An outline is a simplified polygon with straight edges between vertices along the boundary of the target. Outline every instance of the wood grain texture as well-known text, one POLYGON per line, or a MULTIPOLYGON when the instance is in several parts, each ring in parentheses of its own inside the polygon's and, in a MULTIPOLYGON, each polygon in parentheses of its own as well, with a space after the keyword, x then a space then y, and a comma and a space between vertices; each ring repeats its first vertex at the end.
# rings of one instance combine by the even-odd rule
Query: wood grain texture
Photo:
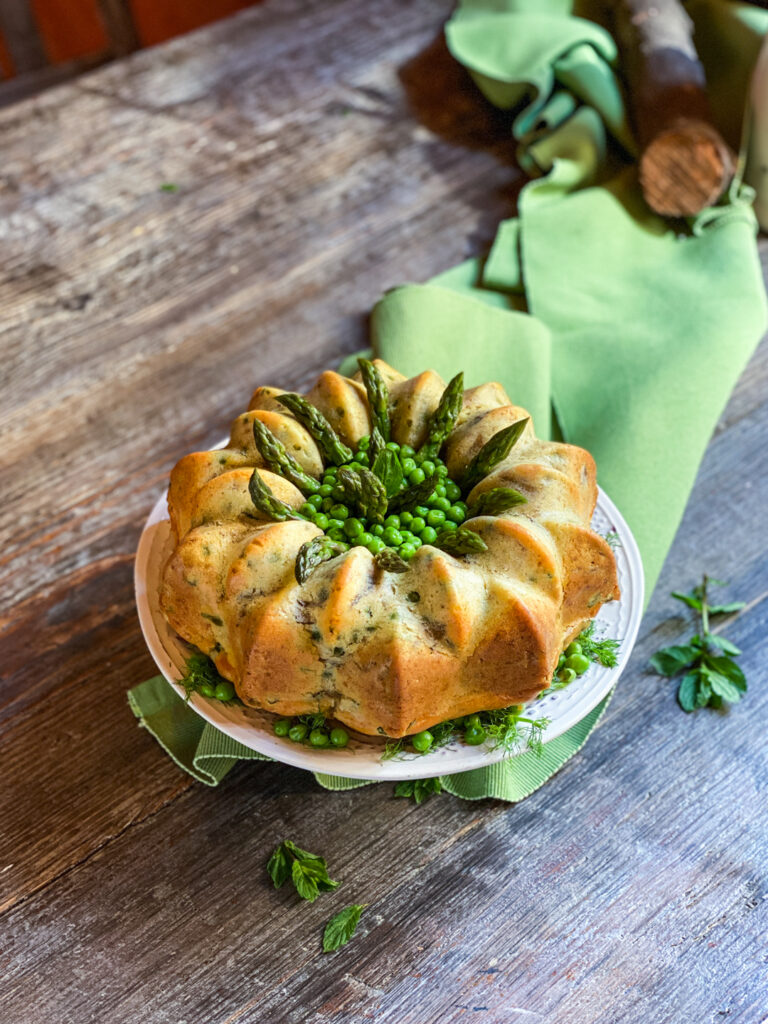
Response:
POLYGON ((306 774, 276 765, 238 766, 215 791, 193 784, 135 724, 124 690, 154 672, 132 607, 132 557, 144 518, 181 453, 216 441, 259 380, 299 387, 365 340, 365 314, 384 287, 429 276, 484 248, 519 183, 502 119, 488 111, 436 40, 448 2, 273 1, 222 24, 130 59, 0 113, 5 148, 0 205, 3 400, 0 406, 0 594, 0 734, 6 783, 0 792, 0 1018, 16 1023, 321 1024, 358 1021, 607 1024, 763 1023, 768 1005, 766 970, 765 659, 762 651, 768 620, 765 503, 768 493, 768 344, 762 344, 740 382, 714 436, 629 669, 596 734, 556 777, 518 807, 437 797, 419 809, 382 786, 328 795, 306 774), (682 715, 671 686, 643 668, 653 649, 686 636, 689 626, 668 591, 693 584, 703 569, 727 579, 749 607, 722 627, 743 650, 749 697, 727 713, 682 715), (270 887, 263 866, 276 841, 287 836, 325 855, 342 888, 310 906, 270 887), (370 903, 353 943, 333 956, 320 953, 322 926, 351 901, 370 903))

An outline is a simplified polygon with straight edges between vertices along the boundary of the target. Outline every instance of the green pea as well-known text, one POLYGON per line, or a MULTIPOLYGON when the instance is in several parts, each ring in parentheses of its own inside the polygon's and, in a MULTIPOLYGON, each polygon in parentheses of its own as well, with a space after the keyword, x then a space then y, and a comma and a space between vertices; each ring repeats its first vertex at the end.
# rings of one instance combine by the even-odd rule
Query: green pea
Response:
POLYGON ((400 446, 397 442, 391 441, 386 444, 386 448, 399 454, 400 450, 400 446))
POLYGON ((439 509, 431 509, 428 513, 426 519, 428 525, 434 527, 441 526, 445 523, 446 517, 445 512, 439 509))
POLYGON ((575 654, 566 658, 566 668, 573 670, 579 676, 585 673, 589 668, 591 664, 590 660, 582 654, 575 654))
POLYGON ((461 498, 461 490, 457 484, 451 480, 447 480, 445 484, 446 496, 453 502, 454 502, 461 498))
POLYGON ((423 505, 415 506, 415 514, 420 517, 425 518, 429 511, 429 507, 423 505))
POLYGON ((436 467, 434 462, 430 459, 426 459, 421 462, 421 469, 425 476, 430 476, 434 474, 436 467))
POLYGON ((318 493, 321 498, 326 498, 331 496, 332 492, 332 485, 327 483, 323 483, 320 487, 318 493))
MULTIPOLYGON (((365 545, 372 554, 377 554, 386 547, 386 545, 382 538, 377 536, 371 536, 371 539, 365 545)), ((363 543, 361 538, 359 543, 363 543)))
POLYGON ((364 524, 356 517, 346 518, 343 529, 346 535, 351 538, 357 537, 364 532, 364 524))
POLYGON ((458 524, 455 522, 447 519, 442 525, 441 530, 448 531, 454 531, 458 529, 458 524))
POLYGON ((307 500, 309 504, 314 506, 316 509, 320 509, 323 500, 323 496, 318 493, 316 494, 312 494, 307 500))
POLYGON ((408 476, 418 468, 414 459, 409 457, 402 460, 402 468, 405 475, 408 476))
POLYGON ((416 537, 410 530, 400 530, 401 539, 401 543, 412 544, 416 537))
POLYGON ((573 682, 577 676, 577 673, 571 668, 564 667, 558 671, 557 676, 560 683, 565 686, 573 682))
POLYGON ((399 514, 400 521, 400 527, 405 527, 410 528, 414 518, 413 513, 406 511, 399 514))
POLYGON ((330 509, 331 516, 336 519, 345 520, 349 517, 349 511, 345 504, 338 503, 333 505, 330 509))
POLYGON ((334 465, 329 465, 324 470, 324 476, 335 478, 338 472, 338 467, 334 465))
POLYGON ((337 502, 342 502, 345 497, 346 493, 345 489, 340 485, 337 484, 333 486, 332 495, 337 502))
POLYGON ((419 484, 423 482, 426 476, 425 472, 422 468, 418 467, 408 474, 408 482, 413 485, 419 484))
POLYGON ((446 513, 451 509, 451 502, 445 497, 437 496, 433 503, 433 508, 440 510, 446 513))
POLYGON ((289 738, 294 742, 302 742, 306 737, 308 730, 307 724, 301 723, 297 723, 290 728, 288 734, 289 738))
POLYGON ((308 502, 305 502, 300 506, 298 510, 301 515, 313 519, 317 512, 317 509, 315 505, 308 502))
POLYGON ((235 690, 234 686, 230 681, 225 680, 220 682, 216 685, 214 695, 217 700, 222 701, 229 701, 233 699, 235 695, 235 690))
POLYGON ((343 530, 338 528, 334 528, 326 531, 328 537, 333 540, 343 542, 347 539, 345 534, 343 530))
POLYGON ((357 447, 361 451, 367 451, 370 445, 370 438, 369 434, 364 436, 359 439, 357 447))
POLYGON ((566 648, 564 653, 565 657, 569 657, 573 655, 581 655, 583 652, 582 645, 576 641, 572 641, 566 648))
POLYGON ((403 544, 398 548, 398 552, 404 561, 408 561, 413 557, 416 552, 415 546, 411 544, 403 544))
POLYGON ((566 656, 563 652, 559 657, 557 665, 557 670, 561 669, 565 666, 566 660, 566 656))
POLYGON ((365 452, 358 452, 353 456, 353 461, 361 465, 366 467, 370 466, 370 460, 369 455, 365 452))
POLYGON ((420 536, 422 544, 433 544, 437 537, 437 532, 432 526, 426 526, 421 532, 420 536))
POLYGON ((486 740, 487 736, 485 729, 481 727, 470 727, 465 730, 463 739, 466 744, 471 745, 480 745, 486 740))
POLYGON ((349 735, 345 729, 337 727, 330 732, 330 742, 335 747, 341 748, 346 747, 349 741, 349 735))
POLYGON ((459 505, 453 503, 446 512, 446 519, 454 523, 459 524, 463 522, 466 517, 465 512, 459 505))
POLYGON ((482 723, 479 714, 472 714, 464 717, 464 724, 465 728, 482 728, 482 723))
POLYGON ((320 748, 324 748, 331 745, 330 737, 326 732, 321 729, 313 729, 309 735, 309 741, 310 745, 320 748))
POLYGON ((370 532, 364 531, 355 538, 355 543, 362 546, 367 547, 375 540, 380 540, 380 538, 375 538, 370 532))
POLYGON ((417 516, 412 519, 410 526, 410 529, 413 534, 420 535, 426 526, 425 518, 417 516))
POLYGON ((401 522, 400 516, 396 514, 390 514, 385 518, 384 523, 384 528, 391 528, 397 530, 400 528, 401 522))
POLYGON ((316 514, 314 521, 319 528, 324 531, 328 528, 329 522, 328 516, 324 513, 321 512, 316 514))
POLYGON ((420 537, 415 537, 409 541, 409 546, 413 547, 417 550, 421 547, 423 542, 420 537))
POLYGON ((402 538, 399 530, 393 527, 385 527, 382 538, 386 546, 396 547, 401 544, 402 538))
POLYGON ((274 734, 280 737, 284 737, 288 735, 291 725, 290 720, 286 718, 283 718, 276 721, 273 726, 274 734))
POLYGON ((415 454, 415 449, 408 444, 404 444, 400 446, 400 451, 402 456, 412 458, 415 454))
POLYGON ((373 535, 375 537, 381 538, 383 534, 384 530, 384 525, 378 523, 371 526, 370 531, 373 535))
POLYGON ((439 461, 436 465, 436 472, 438 476, 442 478, 446 478, 448 474, 448 470, 446 465, 439 461))
POLYGON ((420 753, 425 753, 430 749, 434 741, 433 734, 428 730, 424 730, 411 737, 411 744, 416 751, 420 753))
MULTIPOLYGON (((437 497, 444 498, 447 494, 445 485, 439 484, 435 489, 435 493, 437 497)), ((450 501, 449 504, 450 507, 450 501)))
POLYGON ((344 520, 340 519, 332 518, 328 518, 328 524, 325 530, 333 530, 331 529, 343 530, 344 520))
POLYGON ((331 497, 324 497, 322 503, 321 508, 324 513, 331 513, 334 506, 334 499, 331 497))
POLYGON ((197 691, 202 695, 209 698, 215 698, 215 686, 207 682, 204 682, 197 687, 197 691))

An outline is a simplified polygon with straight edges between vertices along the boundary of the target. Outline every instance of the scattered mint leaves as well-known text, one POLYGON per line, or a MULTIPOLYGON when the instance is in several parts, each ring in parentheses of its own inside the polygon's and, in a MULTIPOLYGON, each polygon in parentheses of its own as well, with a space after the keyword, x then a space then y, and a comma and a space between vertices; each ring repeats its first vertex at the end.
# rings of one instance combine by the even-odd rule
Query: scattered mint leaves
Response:
POLYGON ((424 779, 408 780, 402 781, 396 784, 394 791, 395 797, 412 798, 418 806, 434 795, 440 794, 443 788, 440 779, 437 777, 424 779))
POLYGON ((163 183, 159 186, 160 191, 168 193, 177 193, 179 190, 179 186, 174 183, 167 182, 163 183))
POLYGON ((360 905, 352 904, 341 911, 329 920, 325 927, 323 937, 323 952, 329 953, 337 950, 347 944, 355 933, 360 917, 367 904, 360 905))
POLYGON ((326 862, 322 857, 302 849, 290 840, 284 840, 273 852, 267 863, 267 870, 276 888, 280 888, 290 877, 300 897, 312 903, 321 893, 334 890, 340 883, 330 879, 328 875, 326 862))
POLYGON ((733 659, 742 652, 726 638, 710 633, 710 616, 735 613, 744 607, 743 601, 711 605, 708 601, 708 589, 710 585, 723 586, 724 582, 704 575, 701 584, 685 595, 674 591, 671 595, 699 613, 701 630, 685 644, 669 646, 658 651, 650 658, 650 665, 658 674, 670 678, 682 675, 679 683, 677 697, 680 706, 686 713, 705 706, 720 708, 724 702, 733 703, 738 702, 747 690, 747 682, 743 672, 733 659))

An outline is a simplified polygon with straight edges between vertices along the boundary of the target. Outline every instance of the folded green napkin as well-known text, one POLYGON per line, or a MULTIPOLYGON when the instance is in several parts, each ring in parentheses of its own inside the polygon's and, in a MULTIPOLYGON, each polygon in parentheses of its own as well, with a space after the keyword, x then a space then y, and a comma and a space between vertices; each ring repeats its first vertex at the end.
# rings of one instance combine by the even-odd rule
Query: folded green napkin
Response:
MULTIPOLYGON (((463 0, 446 27, 448 46, 494 105, 517 110, 513 129, 522 166, 537 176, 521 192, 518 217, 502 224, 487 258, 468 261, 423 285, 406 285, 388 292, 372 312, 373 347, 377 354, 408 375, 430 366, 448 378, 462 368, 468 385, 499 379, 515 402, 530 409, 539 436, 550 436, 552 407, 564 439, 588 448, 596 457, 600 482, 625 514, 641 548, 649 596, 680 520, 704 449, 732 388, 766 326, 765 294, 754 239, 756 227, 748 191, 736 181, 727 199, 688 224, 670 224, 651 214, 641 198, 631 157, 634 148, 620 83, 616 46, 589 3, 578 3, 578 18, 570 0, 463 0)), ((701 0, 688 5, 697 27, 697 42, 718 95, 715 109, 727 138, 738 138, 748 74, 768 24, 768 14, 743 4, 701 0)), ((264 759, 205 724, 159 676, 130 691, 132 710, 181 767, 215 786, 238 759, 264 759)), ((563 736, 547 744, 541 758, 529 752, 500 765, 442 778, 444 788, 462 798, 520 800, 537 788, 581 747, 607 705, 608 698, 563 736)), ((315 776, 328 789, 349 789, 366 783, 332 776, 315 776)))

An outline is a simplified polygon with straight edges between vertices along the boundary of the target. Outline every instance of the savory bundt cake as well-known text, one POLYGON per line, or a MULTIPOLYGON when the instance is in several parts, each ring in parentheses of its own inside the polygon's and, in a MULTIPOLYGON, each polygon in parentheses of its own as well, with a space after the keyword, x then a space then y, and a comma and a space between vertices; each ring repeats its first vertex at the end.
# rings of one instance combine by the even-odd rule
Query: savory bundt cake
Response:
POLYGON ((362 361, 353 379, 325 371, 304 398, 272 387, 257 387, 247 410, 235 420, 227 448, 184 456, 172 471, 167 502, 176 546, 164 570, 160 605, 172 629, 211 658, 245 704, 284 715, 321 713, 365 734, 402 737, 451 718, 525 702, 548 687, 562 650, 618 591, 614 556, 608 543, 589 528, 597 493, 594 460, 584 449, 538 439, 526 410, 513 405, 498 382, 464 390, 461 373, 448 384, 430 370, 408 380, 382 361, 362 361))

